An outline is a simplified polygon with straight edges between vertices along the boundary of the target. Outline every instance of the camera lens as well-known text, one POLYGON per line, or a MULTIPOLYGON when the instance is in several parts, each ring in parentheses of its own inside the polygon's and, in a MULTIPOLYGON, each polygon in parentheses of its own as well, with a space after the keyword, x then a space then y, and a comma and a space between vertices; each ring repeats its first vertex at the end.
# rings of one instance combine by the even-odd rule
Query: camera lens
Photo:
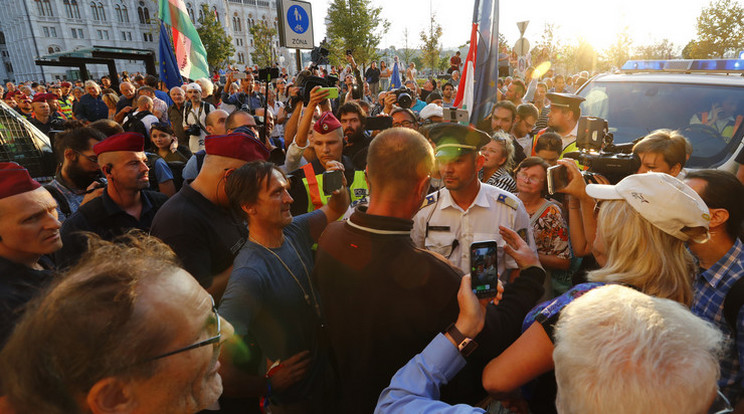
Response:
POLYGON ((402 108, 411 108, 412 103, 412 99, 410 95, 407 93, 402 93, 400 94, 399 94, 397 99, 398 103, 398 107, 399 106, 402 108))

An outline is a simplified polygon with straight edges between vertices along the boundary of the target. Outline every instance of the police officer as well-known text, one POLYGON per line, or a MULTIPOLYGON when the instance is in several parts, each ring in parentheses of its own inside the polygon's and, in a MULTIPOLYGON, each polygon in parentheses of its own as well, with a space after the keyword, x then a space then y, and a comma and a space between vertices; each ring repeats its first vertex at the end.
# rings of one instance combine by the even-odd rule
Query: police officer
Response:
MULTIPOLYGON (((324 112, 314 125, 313 144, 317 159, 297 170, 291 173, 291 183, 290 194, 294 201, 291 207, 292 216, 296 216, 313 211, 327 204, 330 194, 325 194, 323 190, 324 172, 331 161, 340 162, 344 167, 344 172, 349 188, 352 205, 367 195, 367 184, 362 170, 355 170, 351 159, 343 155, 344 141, 344 132, 341 124, 331 112, 324 112)), ((306 112, 314 108, 305 108, 306 112)))
POLYGON ((498 272, 503 278, 508 276, 507 269, 519 269, 513 259, 505 256, 503 251, 504 241, 499 233, 499 226, 505 226, 517 232, 532 248, 536 249, 528 215, 522 202, 515 195, 490 185, 481 183, 478 179, 478 172, 483 166, 484 158, 479 152, 480 148, 489 142, 490 138, 485 132, 458 124, 442 123, 431 128, 429 138, 436 143, 436 155, 439 165, 439 169, 445 188, 427 196, 423 207, 415 216, 411 238, 416 246, 441 254, 466 273, 470 273, 470 245, 474 242, 493 240, 498 242, 498 272))
MULTIPOLYGON (((538 132, 536 138, 549 131, 555 132, 561 136, 563 144, 563 150, 561 154, 561 158, 568 152, 578 151, 576 144, 577 133, 578 129, 578 121, 581 115, 580 103, 586 99, 577 95, 566 93, 558 93, 552 92, 545 95, 551 101, 550 111, 548 114, 548 127, 538 132)), ((534 147, 538 139, 534 139, 532 155, 536 155, 534 147)))

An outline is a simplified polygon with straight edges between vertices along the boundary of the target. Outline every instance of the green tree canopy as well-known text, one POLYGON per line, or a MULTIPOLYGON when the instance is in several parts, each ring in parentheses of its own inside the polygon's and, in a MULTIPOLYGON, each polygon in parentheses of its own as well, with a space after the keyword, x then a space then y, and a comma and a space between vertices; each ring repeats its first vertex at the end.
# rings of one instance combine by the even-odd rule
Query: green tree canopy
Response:
POLYGON ((254 39, 254 50, 251 54, 253 63, 262 68, 271 66, 274 59, 273 47, 274 41, 277 31, 274 27, 269 26, 265 21, 261 20, 257 23, 252 25, 249 30, 254 39))
POLYGON ((737 0, 712 0, 708 7, 703 9, 697 20, 697 38, 691 50, 692 57, 699 58, 707 58, 711 57, 722 58, 727 54, 736 53, 744 43, 744 8, 737 0))
POLYGON ((427 32, 425 29, 420 32, 420 38, 422 42, 422 47, 421 47, 423 56, 422 59, 425 66, 435 72, 439 64, 440 47, 439 40, 442 35, 442 27, 436 21, 435 15, 432 11, 430 15, 430 26, 427 32))
POLYGON ((202 11, 203 17, 199 19, 200 26, 196 29, 199 35, 207 53, 207 61, 211 70, 225 66, 230 63, 232 57, 236 51, 234 46, 232 37, 226 34, 221 24, 207 5, 202 4, 202 11))
POLYGON ((379 58, 377 51, 383 32, 389 30, 389 22, 381 16, 381 7, 373 7, 373 0, 333 0, 328 8, 326 34, 329 46, 331 64, 337 65, 345 63, 345 50, 353 50, 355 61, 362 67, 379 58))

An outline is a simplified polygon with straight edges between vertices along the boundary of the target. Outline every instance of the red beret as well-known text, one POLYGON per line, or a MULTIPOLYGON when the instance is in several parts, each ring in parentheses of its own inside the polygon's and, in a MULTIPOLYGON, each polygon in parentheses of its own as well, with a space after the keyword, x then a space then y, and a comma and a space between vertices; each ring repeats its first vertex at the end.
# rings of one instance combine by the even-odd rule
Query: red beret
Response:
POLYGON ((58 100, 59 98, 59 96, 57 94, 53 93, 46 93, 45 96, 47 101, 52 100, 58 100))
POLYGON ((62 82, 60 86, 61 87, 70 87, 73 85, 69 82, 62 82))
POLYGON ((37 189, 41 186, 39 183, 31 178, 27 170, 18 164, 13 162, 2 162, 0 165, 0 199, 37 189))
POLYGON ((35 94, 32 100, 32 103, 38 102, 42 102, 46 103, 48 98, 46 93, 38 93, 36 94, 35 94))
POLYGON ((341 123, 338 120, 330 111, 323 113, 314 126, 315 131, 321 134, 327 134, 338 128, 342 127, 341 123))
POLYGON ((210 136, 205 139, 205 150, 208 155, 217 155, 247 161, 247 162, 259 160, 268 160, 269 156, 269 151, 265 145, 249 134, 240 132, 217 136, 210 136))
POLYGON ((142 134, 131 132, 125 132, 123 133, 115 134, 94 145, 93 149, 96 155, 106 152, 122 151, 143 152, 144 150, 144 137, 142 134))

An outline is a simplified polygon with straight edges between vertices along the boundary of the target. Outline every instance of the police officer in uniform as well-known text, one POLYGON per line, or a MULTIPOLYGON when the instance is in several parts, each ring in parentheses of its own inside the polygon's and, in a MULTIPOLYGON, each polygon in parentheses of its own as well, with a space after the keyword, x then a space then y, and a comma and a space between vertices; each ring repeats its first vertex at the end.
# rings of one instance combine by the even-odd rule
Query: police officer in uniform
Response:
POLYGON ((353 163, 349 157, 343 156, 344 140, 344 132, 341 124, 331 112, 324 112, 314 126, 313 143, 317 159, 290 174, 291 187, 289 192, 294 201, 291 207, 292 216, 296 216, 313 211, 327 204, 330 194, 325 194, 323 190, 324 173, 328 164, 332 161, 343 163, 346 182, 350 183, 349 188, 352 205, 367 195, 367 185, 364 175, 364 171, 354 169, 353 163))
POLYGON ((548 127, 538 132, 533 142, 532 155, 536 157, 535 146, 539 137, 546 132, 554 132, 561 136, 563 144, 563 149, 561 153, 561 159, 566 153, 577 151, 576 141, 578 129, 578 121, 581 115, 580 103, 586 99, 582 97, 574 94, 552 92, 545 95, 551 101, 550 111, 548 115, 548 127))
POLYGON ((414 218, 414 224, 411 237, 416 246, 441 254, 466 273, 470 273, 470 245, 474 242, 493 240, 498 242, 498 273, 503 278, 508 277, 507 270, 519 269, 513 259, 504 255, 503 247, 505 243, 499 233, 499 226, 505 226, 517 232, 532 248, 536 249, 528 214, 522 202, 513 194, 479 181, 478 172, 483 166, 484 158, 479 152, 480 148, 489 142, 490 138, 485 132, 458 124, 442 123, 431 128, 429 138, 436 143, 436 155, 439 165, 439 169, 445 188, 427 196, 424 205, 414 218))

